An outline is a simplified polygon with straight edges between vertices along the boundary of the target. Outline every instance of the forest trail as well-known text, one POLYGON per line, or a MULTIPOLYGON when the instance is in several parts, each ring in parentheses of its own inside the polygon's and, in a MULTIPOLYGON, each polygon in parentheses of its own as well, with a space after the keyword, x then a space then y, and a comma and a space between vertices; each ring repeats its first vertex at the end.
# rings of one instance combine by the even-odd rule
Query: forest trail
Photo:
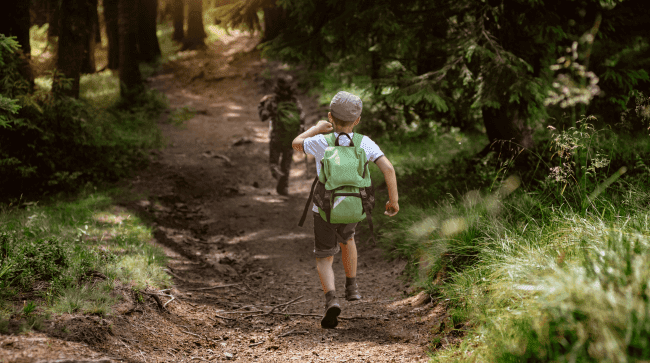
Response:
MULTIPOLYGON (((307 171, 305 156, 295 153, 288 197, 278 196, 268 166, 268 124, 259 121, 256 104, 270 88, 272 76, 288 71, 281 65, 260 59, 256 38, 234 32, 200 52, 181 53, 179 58, 164 65, 162 72, 148 80, 150 86, 165 93, 172 109, 191 107, 197 114, 180 128, 165 121, 172 113, 165 114, 160 124, 168 146, 155 154, 151 166, 127 182, 133 193, 142 193, 146 198, 122 203, 122 207, 153 222, 156 240, 169 256, 168 269, 174 277, 171 290, 157 292, 148 288, 147 293, 174 296, 158 296, 164 307, 160 308, 152 295, 123 291, 124 299, 108 317, 72 316, 66 325, 75 340, 85 343, 77 352, 86 357, 94 356, 81 351, 88 348, 102 353, 107 361, 156 362, 230 361, 247 362, 426 362, 430 332, 439 327, 446 311, 440 306, 405 295, 408 288, 400 277, 405 266, 405 261, 387 261, 378 247, 359 242, 358 279, 362 300, 354 302, 341 301, 343 318, 336 329, 327 330, 319 327, 324 300, 313 257, 313 227, 311 217, 303 228, 297 226, 315 172, 312 160, 307 171)), ((327 115, 312 96, 301 95, 309 126, 327 115)), ((344 290, 345 277, 339 254, 335 258, 334 268, 339 297, 344 290)))

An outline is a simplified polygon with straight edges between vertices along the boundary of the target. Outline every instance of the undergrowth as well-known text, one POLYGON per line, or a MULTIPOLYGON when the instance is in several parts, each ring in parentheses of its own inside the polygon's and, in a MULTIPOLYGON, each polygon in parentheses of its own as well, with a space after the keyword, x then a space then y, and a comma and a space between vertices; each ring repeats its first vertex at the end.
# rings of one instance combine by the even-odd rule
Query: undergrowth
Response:
MULTIPOLYGON (((162 250, 151 243, 152 233, 147 224, 125 209, 116 206, 115 196, 123 199, 124 191, 107 189, 111 183, 148 164, 150 149, 162 146, 162 137, 156 123, 159 115, 168 105, 164 95, 148 89, 133 103, 123 104, 119 97, 119 79, 111 70, 81 76, 80 99, 63 97, 51 92, 52 88, 64 87, 67 81, 53 72, 37 78, 33 91, 20 74, 15 40, 0 35, 0 192, 0 333, 22 332, 43 328, 43 321, 53 313, 110 314, 112 306, 119 300, 115 287, 143 289, 149 286, 160 287, 169 286, 169 277, 163 270, 166 258, 162 250)), ((43 41, 43 32, 36 29, 42 42, 35 41, 38 54, 45 52, 50 45, 43 41)), ((178 45, 163 41, 163 62, 178 45)), ((144 75, 152 75, 161 63, 142 66, 144 75)), ((169 30, 161 29, 158 36, 169 37, 169 30)))
MULTIPOLYGON (((468 158, 471 148, 446 158, 440 157, 451 145, 433 138, 423 142, 412 141, 409 145, 383 147, 397 170, 401 212, 390 220, 381 216, 382 208, 376 211, 382 245, 390 255, 408 259, 407 273, 417 288, 427 291, 436 302, 447 307, 447 313, 438 329, 434 329, 430 353, 433 362, 571 362, 588 361, 631 362, 650 358, 650 314, 647 258, 650 247, 650 193, 646 185, 650 172, 646 162, 650 155, 649 138, 610 134, 606 131, 591 132, 588 142, 559 144, 552 129, 543 143, 528 152, 526 168, 516 170, 514 161, 500 160, 491 153, 481 158, 468 158), (570 178, 557 178, 552 169, 563 161, 570 161, 565 167, 570 178), (571 163, 575 158, 566 149, 580 156, 580 163, 571 163)), ((585 132, 579 124, 573 132, 585 132)))
POLYGON ((43 308, 54 313, 77 312, 103 315, 108 313, 118 297, 111 292, 117 285, 143 289, 147 286, 162 287, 169 285, 170 278, 163 270, 167 258, 161 248, 151 245, 152 231, 144 222, 124 208, 115 206, 114 197, 124 194, 119 189, 105 192, 87 192, 70 201, 59 200, 44 206, 29 203, 22 208, 8 207, 0 211, 0 310, 4 310, 5 318, 17 314, 10 309, 10 301, 27 292, 36 291, 43 308))

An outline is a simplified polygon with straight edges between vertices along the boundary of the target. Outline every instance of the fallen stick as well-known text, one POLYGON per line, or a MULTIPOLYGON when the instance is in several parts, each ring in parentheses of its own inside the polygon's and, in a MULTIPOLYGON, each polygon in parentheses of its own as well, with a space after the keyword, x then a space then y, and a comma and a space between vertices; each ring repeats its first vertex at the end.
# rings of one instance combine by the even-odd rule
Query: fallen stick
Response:
POLYGON ((253 293, 241 288, 238 286, 233 286, 237 289, 251 296, 255 297, 255 295, 253 293))
MULTIPOLYGON (((300 316, 309 317, 317 317, 321 318, 324 316, 321 314, 313 314, 299 313, 277 312, 271 312, 267 313, 254 315, 250 315, 243 318, 248 318, 261 316, 272 315, 270 314, 277 315, 300 316)), ((338 319, 348 320, 363 319, 380 319, 383 317, 375 316, 353 316, 351 317, 339 316, 338 319)))
POLYGON ((222 312, 219 313, 223 314, 239 314, 254 313, 265 312, 262 310, 254 310, 252 311, 236 311, 222 312))
POLYGON ((165 306, 176 298, 174 296, 170 294, 169 296, 172 298, 164 304, 163 303, 163 307, 167 307, 165 306))
POLYGON ((146 294, 152 297, 155 301, 161 311, 166 311, 165 306, 166 305, 163 305, 160 299, 158 294, 154 294, 146 292, 143 291, 142 293, 146 294))
POLYGON ((266 315, 268 315, 272 313, 279 307, 285 306, 294 303, 299 300, 303 298, 303 296, 301 296, 297 298, 288 302, 274 306, 266 315))
POLYGON ((259 342, 254 343, 250 344, 249 343, 249 347, 252 347, 263 344, 266 341, 261 341, 259 342))
POLYGON ((174 277, 182 281, 187 282, 187 280, 179 276, 173 272, 169 269, 162 270, 168 273, 174 277))
POLYGON ((242 283, 233 283, 235 284, 230 284, 215 286, 202 288, 190 289, 187 291, 202 291, 215 289, 229 287, 239 285, 242 283))
MULTIPOLYGON (((226 320, 238 320, 235 318, 224 317, 217 314, 214 315, 218 318, 220 318, 226 320)), ((208 316, 209 319, 216 322, 217 321, 212 318, 208 316)))
POLYGON ((181 330, 181 332, 191 335, 201 338, 205 338, 203 336, 193 333, 187 331, 181 330))
MULTIPOLYGON (((302 300, 295 303, 296 304, 298 304, 310 301, 312 299, 308 299, 306 300, 302 300)), ((285 305, 282 310, 282 312, 286 311, 290 305, 285 305)))
POLYGON ((284 337, 293 334, 307 334, 310 332, 308 331, 295 331, 295 329, 285 333, 277 336, 279 337, 284 337))

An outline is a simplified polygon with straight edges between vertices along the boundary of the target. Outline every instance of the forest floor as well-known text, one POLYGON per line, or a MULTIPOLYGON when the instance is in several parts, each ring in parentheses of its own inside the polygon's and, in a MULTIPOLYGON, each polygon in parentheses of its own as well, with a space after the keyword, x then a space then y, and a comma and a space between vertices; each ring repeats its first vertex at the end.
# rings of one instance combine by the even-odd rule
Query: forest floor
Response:
MULTIPOLYGON (((122 300, 108 316, 63 315, 56 318, 53 325, 66 327, 66 339, 44 332, 0 337, 0 361, 78 362, 87 361, 173 362, 216 361, 267 362, 427 362, 431 333, 437 332, 446 313, 444 307, 423 299, 423 294, 407 297, 412 291, 403 277, 404 261, 387 259, 380 248, 359 241, 358 281, 363 300, 353 302, 341 299, 342 311, 339 326, 329 330, 320 328, 324 299, 313 256, 313 234, 311 217, 303 228, 297 226, 315 172, 313 162, 295 153, 288 197, 278 195, 268 167, 268 124, 259 121, 256 106, 263 95, 270 92, 273 75, 289 72, 285 66, 262 59, 255 47, 258 38, 234 33, 209 46, 207 50, 182 53, 178 59, 165 64, 162 71, 148 80, 150 86, 165 93, 170 101, 170 109, 192 107, 197 115, 179 127, 168 122, 169 112, 164 115, 160 123, 168 147, 155 153, 151 166, 126 182, 126 189, 146 197, 126 200, 117 207, 142 216, 155 227, 155 242, 166 250, 173 288, 160 292, 150 289, 145 292, 158 296, 159 305, 152 295, 124 291, 122 300)), ((299 96, 307 112, 308 126, 327 115, 313 97, 304 94, 299 96)), ((334 264, 338 292, 343 292, 345 278, 339 252, 334 264)))

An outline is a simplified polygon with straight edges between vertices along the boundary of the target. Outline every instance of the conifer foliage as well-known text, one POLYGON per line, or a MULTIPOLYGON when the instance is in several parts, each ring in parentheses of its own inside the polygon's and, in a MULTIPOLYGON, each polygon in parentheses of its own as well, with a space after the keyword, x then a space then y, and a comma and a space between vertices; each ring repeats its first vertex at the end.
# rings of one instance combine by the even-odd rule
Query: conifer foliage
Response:
MULTIPOLYGON (((645 67, 649 50, 648 31, 639 24, 650 22, 643 0, 605 1, 593 0, 571 1, 503 0, 475 1, 471 0, 405 1, 373 0, 347 1, 285 0, 278 3, 285 9, 288 18, 279 36, 263 45, 267 55, 294 63, 306 63, 317 69, 326 69, 344 81, 371 92, 374 104, 379 105, 384 116, 378 117, 388 130, 415 123, 423 127, 431 121, 462 128, 484 127, 491 141, 509 140, 526 147, 533 145, 531 126, 558 114, 545 103, 559 70, 551 70, 552 66, 574 46, 578 49, 578 62, 599 79, 602 92, 585 112, 606 113, 610 110, 623 111, 635 92, 646 91, 649 85, 645 67), (400 117, 385 117, 386 113, 400 117)), ((615 117, 606 122, 618 122, 615 117)))

